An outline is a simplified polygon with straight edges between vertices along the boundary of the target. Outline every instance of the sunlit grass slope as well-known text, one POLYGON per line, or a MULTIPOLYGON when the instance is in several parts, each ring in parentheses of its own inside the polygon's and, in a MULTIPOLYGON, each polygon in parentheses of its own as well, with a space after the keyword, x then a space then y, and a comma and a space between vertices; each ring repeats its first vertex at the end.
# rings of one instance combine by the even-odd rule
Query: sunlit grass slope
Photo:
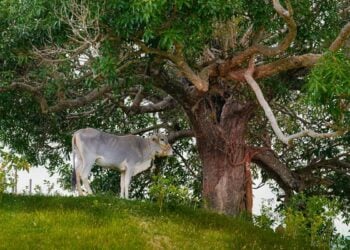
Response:
POLYGON ((184 208, 178 208, 166 209, 160 212, 156 205, 148 202, 120 200, 114 197, 56 197, 3 195, 0 199, 0 249, 308 249, 301 243, 285 239, 271 231, 264 231, 243 220, 215 214, 198 209, 184 208))

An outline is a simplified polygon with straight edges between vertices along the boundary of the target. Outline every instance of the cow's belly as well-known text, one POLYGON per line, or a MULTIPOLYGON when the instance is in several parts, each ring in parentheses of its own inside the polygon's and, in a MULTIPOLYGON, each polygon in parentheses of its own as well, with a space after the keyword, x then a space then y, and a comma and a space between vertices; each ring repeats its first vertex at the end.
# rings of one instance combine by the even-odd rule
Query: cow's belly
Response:
POLYGON ((109 159, 104 158, 106 157, 100 156, 96 158, 96 164, 102 167, 106 168, 115 169, 119 169, 120 171, 120 163, 109 159))

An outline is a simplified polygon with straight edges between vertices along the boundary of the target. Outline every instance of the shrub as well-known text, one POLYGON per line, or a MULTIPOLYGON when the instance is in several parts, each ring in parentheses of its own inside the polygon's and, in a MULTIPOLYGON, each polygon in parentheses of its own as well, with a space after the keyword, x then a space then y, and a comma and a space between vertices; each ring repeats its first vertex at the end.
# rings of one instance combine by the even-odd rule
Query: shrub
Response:
POLYGON ((13 170, 26 170, 28 171, 30 167, 30 164, 23 158, 12 153, 3 151, 1 148, 0 150, 0 198, 3 193, 9 188, 14 187, 16 180, 15 181, 17 172, 13 170))
POLYGON ((151 200, 156 202, 161 212, 165 204, 168 206, 187 205, 196 204, 199 202, 193 199, 188 188, 180 187, 174 184, 173 178, 165 178, 161 176, 153 176, 153 182, 150 187, 149 194, 151 200))
POLYGON ((350 249, 350 240, 342 235, 336 233, 334 225, 334 221, 336 217, 340 212, 339 202, 335 200, 331 200, 321 196, 307 196, 304 194, 299 194, 294 196, 284 209, 278 213, 273 211, 271 204, 263 204, 261 211, 261 215, 254 217, 254 224, 259 227, 265 229, 271 229, 278 223, 282 222, 282 224, 276 228, 276 232, 283 233, 287 238, 302 242, 309 242, 312 247, 323 249, 350 249))
POLYGON ((340 213, 338 202, 334 200, 332 201, 324 197, 318 196, 314 196, 308 197, 303 194, 294 196, 287 208, 284 211, 285 234, 290 237, 295 238, 303 238, 309 242, 315 247, 326 248, 330 248, 331 244, 336 238, 334 223, 334 218, 340 213))
POLYGON ((272 230, 272 229, 275 224, 277 219, 276 214, 273 210, 272 206, 271 201, 268 200, 262 204, 261 211, 260 209, 261 214, 257 216, 254 216, 254 224, 259 227, 266 230, 272 230))

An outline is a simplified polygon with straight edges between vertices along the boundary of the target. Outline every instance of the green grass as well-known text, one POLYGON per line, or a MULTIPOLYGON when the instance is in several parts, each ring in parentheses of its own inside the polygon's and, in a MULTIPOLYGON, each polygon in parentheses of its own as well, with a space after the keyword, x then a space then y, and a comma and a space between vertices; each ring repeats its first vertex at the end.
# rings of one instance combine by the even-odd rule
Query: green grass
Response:
POLYGON ((265 231, 253 226, 250 222, 212 213, 199 209, 194 209, 182 207, 164 210, 160 212, 156 205, 148 202, 121 200, 114 197, 105 196, 101 197, 56 197, 3 195, 0 199, 0 249, 250 249, 308 249, 303 243, 292 241, 270 231, 265 231))

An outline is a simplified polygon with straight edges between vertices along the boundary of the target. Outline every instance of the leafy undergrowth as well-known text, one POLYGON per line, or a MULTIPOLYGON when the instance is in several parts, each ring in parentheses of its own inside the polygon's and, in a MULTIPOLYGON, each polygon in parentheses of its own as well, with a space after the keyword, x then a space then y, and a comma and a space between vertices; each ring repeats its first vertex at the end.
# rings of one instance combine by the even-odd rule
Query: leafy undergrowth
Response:
POLYGON ((271 231, 265 231, 253 226, 250 222, 244 220, 216 214, 199 209, 194 209, 182 207, 167 209, 160 212, 156 205, 148 202, 121 200, 114 197, 105 196, 101 197, 56 197, 3 195, 0 200, 0 249, 309 249, 303 243, 287 239, 271 231))

